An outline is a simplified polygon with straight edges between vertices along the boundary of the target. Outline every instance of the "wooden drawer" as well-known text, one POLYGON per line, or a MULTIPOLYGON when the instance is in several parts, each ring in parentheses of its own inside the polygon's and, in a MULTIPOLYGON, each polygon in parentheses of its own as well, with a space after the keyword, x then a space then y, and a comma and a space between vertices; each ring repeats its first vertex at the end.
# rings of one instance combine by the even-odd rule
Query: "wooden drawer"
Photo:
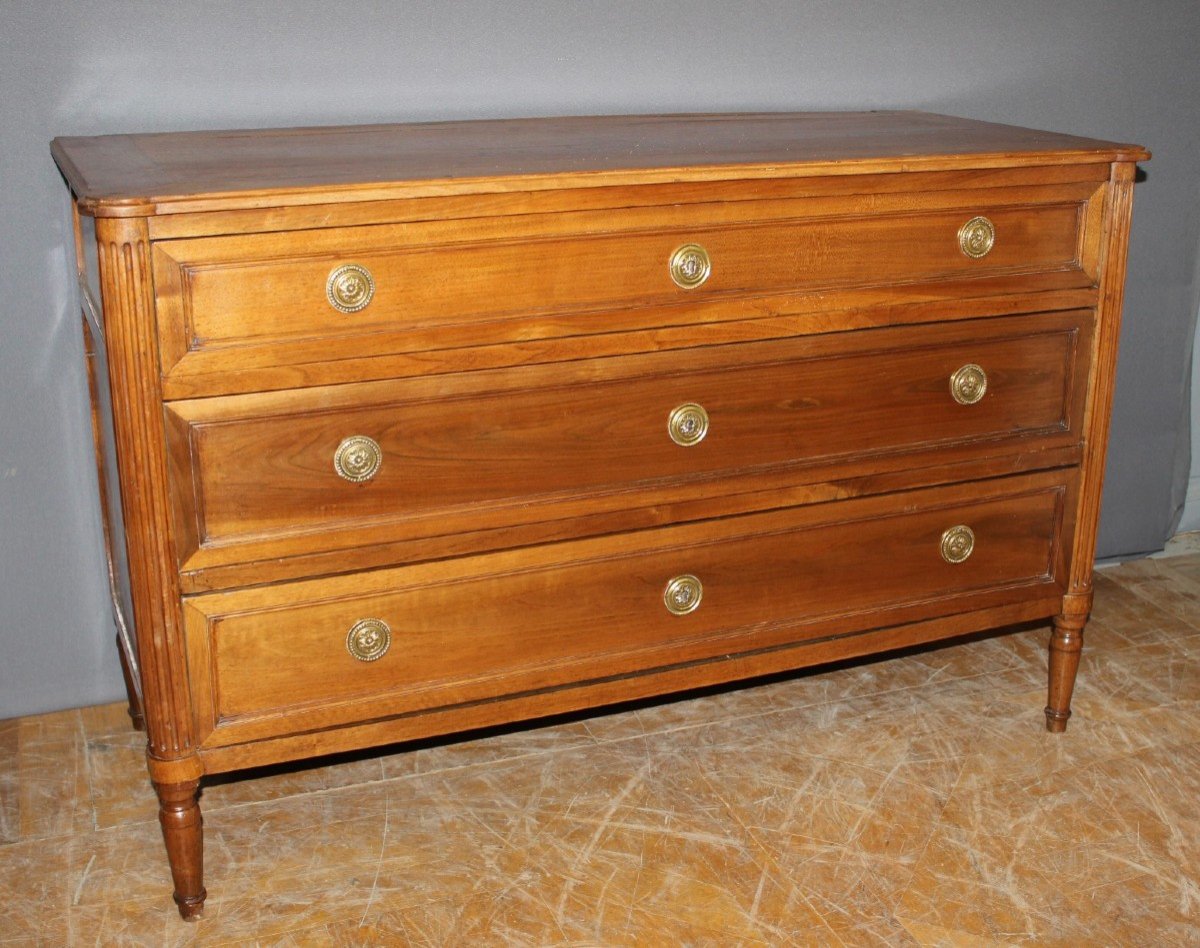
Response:
POLYGON ((590 512, 625 509, 664 500, 711 497, 717 492, 752 489, 756 475, 789 469, 792 483, 828 476, 829 465, 859 463, 861 470, 904 451, 943 452, 967 444, 986 454, 1077 441, 1086 373, 1078 360, 1089 351, 1090 312, 1073 312, 844 334, 449 377, 175 403, 168 409, 180 519, 192 540, 183 557, 188 568, 320 551, 572 516, 587 502, 590 512), (353 483, 334 469, 339 446, 355 436, 369 438, 382 459, 371 480, 353 483), (675 442, 668 423, 675 409, 691 403, 707 413, 707 435, 688 447, 675 442), (987 391, 976 404, 959 404, 952 395, 951 376, 974 363, 986 371, 987 391))
MULTIPOLYGON (((680 324, 679 308, 753 297, 764 298, 759 314, 787 308, 780 295, 942 281, 951 287, 968 278, 1077 270, 1080 286, 1092 284, 1083 267, 1086 209, 1095 184, 927 195, 892 212, 838 216, 823 205, 802 201, 620 210, 563 215, 422 225, 418 223, 160 241, 152 248, 165 376, 218 375, 248 368, 313 363, 665 326, 680 324), (330 302, 330 275, 349 264, 370 274, 374 295, 356 312, 340 312, 330 302), (669 264, 678 247, 702 245, 712 266, 703 284, 687 290, 674 281, 669 264), (994 225, 995 244, 986 255, 975 259, 960 248, 959 228, 980 214, 994 225), (766 208, 777 215, 791 209, 794 219, 756 219, 766 208)), ((706 315, 706 321, 746 317, 732 309, 706 315)))
POLYGON ((190 598, 185 609, 193 686, 207 727, 218 727, 208 743, 220 743, 450 705, 658 668, 1013 601, 1057 581, 1059 553, 1055 540, 1068 487, 1062 473, 1051 473, 778 511, 625 535, 342 577, 190 598), (356 660, 348 649, 348 635, 365 618, 387 624, 391 646, 377 661, 356 660), (684 575, 700 582, 699 606, 682 616, 669 611, 665 599, 671 580, 684 575), (949 563, 942 553, 946 531, 965 526, 973 532, 974 548, 964 562, 949 563))

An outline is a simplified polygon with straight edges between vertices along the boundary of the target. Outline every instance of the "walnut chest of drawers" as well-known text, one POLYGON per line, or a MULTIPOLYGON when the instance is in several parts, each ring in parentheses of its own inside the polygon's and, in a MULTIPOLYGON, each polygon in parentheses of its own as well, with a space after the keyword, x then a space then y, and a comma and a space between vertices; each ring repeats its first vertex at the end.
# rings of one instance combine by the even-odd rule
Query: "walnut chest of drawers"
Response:
POLYGON ((51 148, 75 199, 79 270, 116 613, 135 723, 143 723, 179 910, 189 917, 204 904, 198 784, 204 774, 417 738, 748 677, 1034 619, 1053 618, 1047 725, 1064 729, 1086 619, 1118 333, 1134 170, 1142 148, 919 113, 896 112, 592 118, 65 138, 51 148))

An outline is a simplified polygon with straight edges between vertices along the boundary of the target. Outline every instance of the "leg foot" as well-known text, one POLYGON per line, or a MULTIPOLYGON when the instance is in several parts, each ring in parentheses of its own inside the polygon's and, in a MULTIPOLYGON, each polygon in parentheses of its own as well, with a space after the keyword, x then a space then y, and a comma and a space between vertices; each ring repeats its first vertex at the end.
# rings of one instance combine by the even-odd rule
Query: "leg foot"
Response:
POLYGON ((154 783, 160 803, 159 816, 174 885, 174 898, 182 918, 189 920, 197 918, 202 913, 206 892, 203 886, 203 850, 202 819, 198 803, 199 780, 173 784, 154 783))
POLYGON ((1087 618, 1086 613, 1082 615, 1061 615, 1055 619, 1049 647, 1049 677, 1048 702, 1045 711, 1047 730, 1053 733, 1064 733, 1071 714, 1070 705, 1083 642, 1083 631, 1087 618))
POLYGON ((1046 718, 1046 726, 1049 733, 1061 733, 1065 732, 1068 720, 1071 714, 1070 709, 1065 712, 1060 712, 1048 706, 1044 711, 1046 718))

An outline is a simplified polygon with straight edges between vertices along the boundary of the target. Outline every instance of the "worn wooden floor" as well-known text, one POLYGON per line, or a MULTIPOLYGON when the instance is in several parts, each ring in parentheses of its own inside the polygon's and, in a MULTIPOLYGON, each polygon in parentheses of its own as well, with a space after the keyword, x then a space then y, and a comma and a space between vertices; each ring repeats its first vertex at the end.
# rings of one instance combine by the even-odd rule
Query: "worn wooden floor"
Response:
POLYGON ((0 944, 470 945, 1198 945, 1200 933, 1200 554, 1127 563, 1101 573, 1069 731, 1054 737, 1043 730, 1046 629, 1036 628, 610 714, 208 784, 204 796, 209 898, 205 919, 190 925, 177 918, 138 736, 116 704, 0 722, 0 944))

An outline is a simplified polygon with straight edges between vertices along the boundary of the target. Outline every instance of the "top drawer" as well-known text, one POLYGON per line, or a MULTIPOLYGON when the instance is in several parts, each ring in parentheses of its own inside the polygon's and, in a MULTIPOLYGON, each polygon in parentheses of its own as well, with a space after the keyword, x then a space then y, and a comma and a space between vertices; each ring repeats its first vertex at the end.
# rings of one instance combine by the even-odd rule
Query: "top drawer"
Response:
POLYGON ((1081 268, 1087 203, 1095 184, 889 197, 883 213, 863 214, 864 199, 842 206, 859 212, 834 214, 830 205, 799 200, 761 201, 370 226, 159 241, 152 254, 166 378, 301 364, 732 319, 786 312, 797 294, 910 283, 946 282, 948 295, 981 295, 968 287, 970 278, 1078 271, 1080 286, 1091 282, 1081 268), (728 303, 753 297, 753 313, 728 303), (704 306, 724 302, 725 311, 704 306))

